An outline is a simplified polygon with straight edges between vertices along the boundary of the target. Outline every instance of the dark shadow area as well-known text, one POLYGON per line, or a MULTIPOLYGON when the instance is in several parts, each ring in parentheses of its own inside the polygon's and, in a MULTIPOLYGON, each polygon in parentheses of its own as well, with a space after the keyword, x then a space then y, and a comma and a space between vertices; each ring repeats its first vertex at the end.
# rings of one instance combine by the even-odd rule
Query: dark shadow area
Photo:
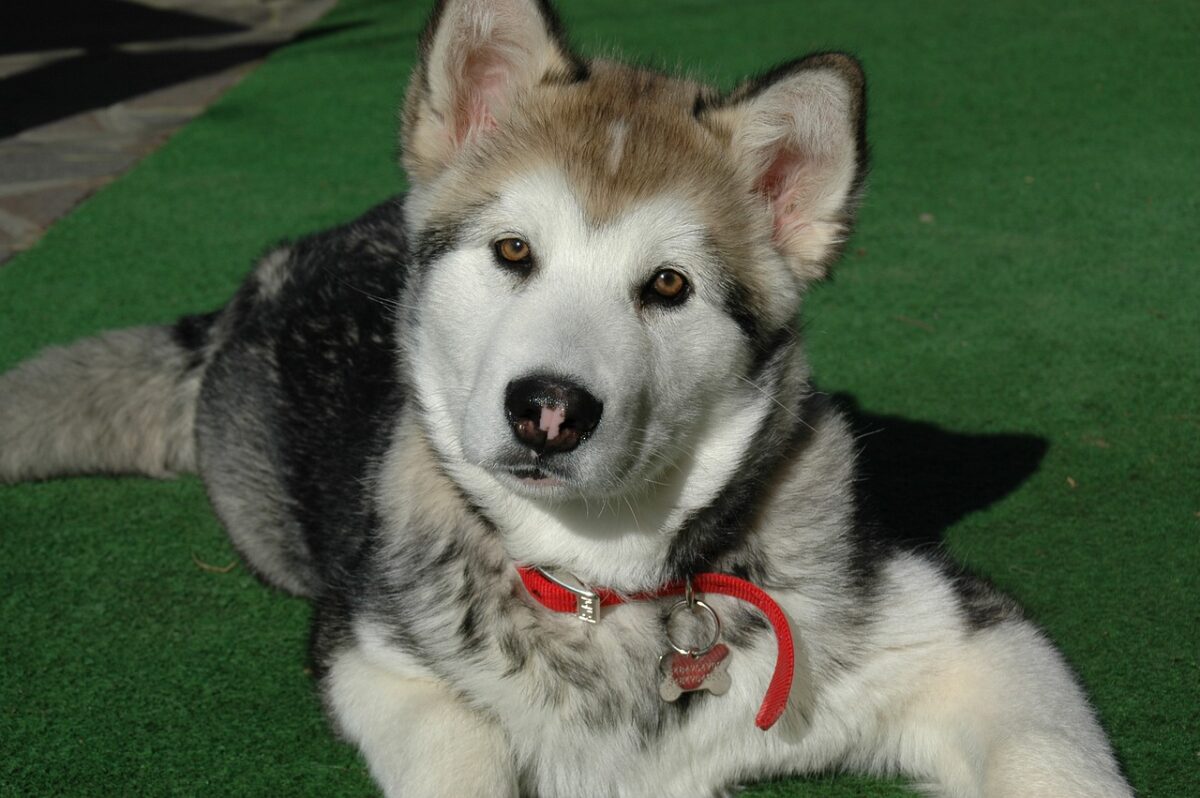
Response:
POLYGON ((1023 434, 971 434, 948 431, 930 423, 862 411, 851 394, 834 393, 833 400, 847 413, 859 438, 863 498, 885 526, 906 542, 919 545, 940 543, 945 529, 972 512, 982 510, 1013 492, 1038 468, 1050 445, 1045 438, 1023 434))
POLYGON ((0 138, 11 136, 24 130, 87 111, 106 107, 141 94, 213 73, 263 57, 278 47, 324 37, 358 25, 348 24, 323 27, 303 33, 286 42, 251 44, 211 49, 187 49, 137 53, 100 49, 49 63, 44 66, 17 74, 0 82, 0 138))
POLYGON ((141 94, 195 78, 263 57, 273 48, 268 45, 247 45, 213 50, 159 52, 134 54, 117 51, 97 52, 53 62, 43 67, 20 73, 0 82, 0 107, 7 109, 0 119, 0 138, 11 136, 21 131, 90 110, 102 108, 141 94))
POLYGON ((115 103, 134 96, 260 58, 272 48, 266 45, 250 45, 204 50, 185 49, 147 53, 127 53, 114 48, 122 44, 189 38, 193 40, 245 31, 244 26, 177 11, 161 10, 121 0, 6 0, 0 4, 0 53, 29 52, 82 47, 86 52, 51 62, 0 81, 0 137, 7 137, 36 126, 115 103))
POLYGON ((244 26, 178 11, 162 10, 122 0, 4 0, 0 5, 0 54, 74 48, 102 49, 122 43, 160 41, 178 38, 222 35, 244 30, 244 26))

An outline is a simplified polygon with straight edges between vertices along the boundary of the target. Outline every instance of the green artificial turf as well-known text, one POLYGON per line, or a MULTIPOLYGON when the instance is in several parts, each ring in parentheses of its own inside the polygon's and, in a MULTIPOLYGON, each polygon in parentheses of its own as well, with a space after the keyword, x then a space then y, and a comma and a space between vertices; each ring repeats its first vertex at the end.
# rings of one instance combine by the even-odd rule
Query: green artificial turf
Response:
MULTIPOLYGON (((1079 669, 1139 795, 1194 796, 1200 783, 1200 324, 1200 101, 1200 8, 1193 2, 886 2, 566 1, 562 13, 580 49, 683 67, 728 86, 738 77, 811 50, 841 48, 859 53, 868 71, 874 169, 859 228, 833 281, 813 292, 805 330, 822 388, 847 393, 873 418, 921 433, 893 456, 920 462, 925 441, 948 435, 976 447, 1002 434, 1042 444, 1045 452, 991 504, 963 508, 943 537, 949 550, 1020 599, 1079 669)), ((0 795, 370 795, 373 788, 357 755, 328 732, 305 670, 307 605, 259 586, 235 560, 197 481, 90 478, 0 488, 0 795)), ((54 227, 39 246, 0 269, 0 369, 50 343, 214 307, 229 295, 252 258, 270 243, 349 218, 403 186, 394 162, 395 120, 425 4, 345 0, 303 40, 285 48, 160 150, 54 227)), ((914 794, 896 782, 826 775, 755 787, 752 796, 897 796, 914 794)))

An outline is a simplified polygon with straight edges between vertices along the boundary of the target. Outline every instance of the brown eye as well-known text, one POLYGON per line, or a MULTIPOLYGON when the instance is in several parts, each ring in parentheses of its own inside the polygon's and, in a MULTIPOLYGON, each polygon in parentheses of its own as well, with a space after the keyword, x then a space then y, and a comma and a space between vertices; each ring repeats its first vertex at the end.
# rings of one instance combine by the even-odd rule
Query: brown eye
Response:
POLYGON ((642 302, 666 305, 677 305, 683 302, 688 296, 689 285, 685 277, 677 271, 672 269, 661 269, 643 289, 642 302))
POLYGON ((494 249, 497 257, 502 265, 525 266, 531 264, 531 257, 529 244, 521 238, 510 237, 501 239, 495 242, 494 249))

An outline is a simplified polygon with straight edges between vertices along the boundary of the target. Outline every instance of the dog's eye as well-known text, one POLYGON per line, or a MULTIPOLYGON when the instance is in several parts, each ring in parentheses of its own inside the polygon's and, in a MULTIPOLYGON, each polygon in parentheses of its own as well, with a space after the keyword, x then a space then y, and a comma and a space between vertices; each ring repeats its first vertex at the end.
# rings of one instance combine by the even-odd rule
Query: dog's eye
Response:
POLYGON ((501 264, 507 266, 526 267, 533 263, 529 244, 521 238, 508 237, 497 240, 493 245, 496 256, 501 264))
POLYGON ((690 292, 690 287, 686 278, 675 269, 662 269, 644 286, 642 293, 642 301, 646 304, 656 304, 670 306, 675 306, 685 302, 690 292))

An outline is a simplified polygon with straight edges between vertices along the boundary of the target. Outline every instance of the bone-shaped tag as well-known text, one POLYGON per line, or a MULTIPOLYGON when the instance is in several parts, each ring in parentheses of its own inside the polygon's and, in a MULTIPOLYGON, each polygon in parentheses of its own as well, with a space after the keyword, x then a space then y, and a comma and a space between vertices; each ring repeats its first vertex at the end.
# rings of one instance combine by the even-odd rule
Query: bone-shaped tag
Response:
POLYGON ((659 692, 663 700, 670 702, 677 700, 683 693, 705 690, 715 695, 721 695, 729 690, 731 683, 728 668, 730 650, 723 644, 717 644, 704 654, 693 656, 672 651, 660 657, 660 677, 659 692))

